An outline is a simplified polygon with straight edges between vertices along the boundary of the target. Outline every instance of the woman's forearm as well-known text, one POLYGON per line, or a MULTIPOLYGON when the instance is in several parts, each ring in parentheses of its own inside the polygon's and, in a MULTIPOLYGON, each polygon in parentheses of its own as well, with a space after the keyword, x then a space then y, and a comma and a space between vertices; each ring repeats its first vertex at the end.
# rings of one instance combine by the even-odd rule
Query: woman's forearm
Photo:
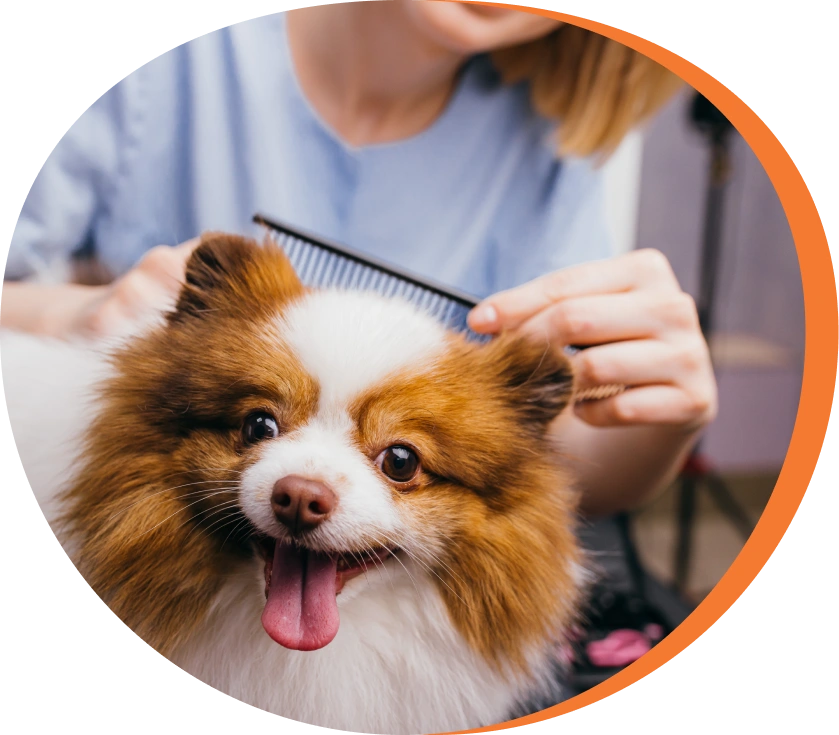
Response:
POLYGON ((4 282, 2 290, 2 304, 0 304, 0 326, 11 329, 49 336, 64 336, 73 318, 91 299, 99 288, 70 284, 47 285, 30 283, 4 282))
POLYGON ((700 433, 696 430, 689 431, 662 425, 600 428, 589 426, 569 411, 560 418, 553 428, 563 455, 571 467, 577 484, 581 491, 581 512, 588 516, 600 516, 631 509, 652 498, 667 487, 677 476, 700 433))

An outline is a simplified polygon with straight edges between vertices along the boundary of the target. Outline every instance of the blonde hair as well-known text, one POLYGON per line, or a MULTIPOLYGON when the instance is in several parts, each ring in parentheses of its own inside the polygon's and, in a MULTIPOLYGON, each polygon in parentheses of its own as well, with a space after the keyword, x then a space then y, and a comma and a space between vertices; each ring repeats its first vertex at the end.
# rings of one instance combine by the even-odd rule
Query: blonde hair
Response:
POLYGON ((627 132, 661 107, 683 83, 679 78, 651 59, 619 43, 591 31, 564 23, 548 36, 514 47, 493 52, 492 60, 506 83, 529 82, 532 105, 539 114, 558 121, 558 150, 561 155, 589 156, 595 154, 605 158, 615 149, 627 132))

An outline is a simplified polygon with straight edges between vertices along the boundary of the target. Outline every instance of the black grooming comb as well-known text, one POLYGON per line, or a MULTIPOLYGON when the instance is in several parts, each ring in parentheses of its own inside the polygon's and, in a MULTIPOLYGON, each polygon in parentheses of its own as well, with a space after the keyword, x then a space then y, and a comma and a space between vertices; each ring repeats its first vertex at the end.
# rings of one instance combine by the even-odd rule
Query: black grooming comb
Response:
MULTIPOLYGON (((258 214, 253 217, 254 222, 266 227, 270 235, 283 249, 304 285, 317 288, 339 288, 374 291, 384 296, 402 298, 437 319, 447 328, 463 333, 471 340, 485 342, 491 337, 474 332, 467 325, 467 314, 479 303, 479 299, 356 251, 344 245, 329 241, 282 222, 258 214)), ((575 394, 575 401, 596 400, 610 397, 622 391, 624 386, 606 385, 593 387, 575 394)), ((577 352, 579 348, 567 346, 566 351, 570 354, 577 352)))

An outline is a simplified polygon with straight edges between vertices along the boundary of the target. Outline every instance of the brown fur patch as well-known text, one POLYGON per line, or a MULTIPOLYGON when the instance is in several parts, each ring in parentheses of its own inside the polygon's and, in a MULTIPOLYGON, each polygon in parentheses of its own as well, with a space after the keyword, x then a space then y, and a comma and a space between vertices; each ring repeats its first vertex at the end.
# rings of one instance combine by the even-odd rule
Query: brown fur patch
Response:
POLYGON ((318 404, 318 387, 276 337, 272 321, 282 307, 305 292, 280 248, 225 235, 210 235, 194 252, 187 266, 187 282, 167 327, 135 340, 112 356, 116 375, 101 388, 102 409, 87 436, 85 462, 68 493, 64 527, 79 548, 75 560, 86 579, 107 604, 144 639, 164 654, 186 638, 204 614, 224 578, 250 553, 244 542, 246 522, 235 504, 239 474, 255 460, 255 453, 242 445, 240 430, 245 417, 254 410, 269 410, 287 431, 303 423, 318 404))
POLYGON ((459 631, 488 661, 525 668, 525 652, 559 635, 571 621, 578 599, 575 564, 580 561, 573 528, 576 496, 559 466, 546 434, 548 424, 570 400, 574 383, 566 357, 527 340, 503 337, 486 346, 476 346, 454 338, 444 360, 419 375, 401 374, 359 399, 353 409, 359 425, 362 442, 370 455, 393 443, 411 443, 419 452, 424 470, 412 492, 396 494, 420 531, 446 550, 432 563, 440 592, 459 631))

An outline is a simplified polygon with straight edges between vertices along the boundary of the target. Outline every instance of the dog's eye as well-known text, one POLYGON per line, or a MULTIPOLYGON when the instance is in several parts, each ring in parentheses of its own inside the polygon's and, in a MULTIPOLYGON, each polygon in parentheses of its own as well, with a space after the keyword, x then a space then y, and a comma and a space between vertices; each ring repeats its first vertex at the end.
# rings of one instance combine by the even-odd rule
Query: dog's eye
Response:
POLYGON ((265 440, 275 438, 279 433, 279 429, 276 421, 271 415, 266 412, 259 411, 249 414, 245 420, 242 431, 244 441, 248 444, 252 444, 265 440))
POLYGON ((407 482, 413 479, 419 471, 420 464, 418 456, 411 448, 401 445, 395 445, 386 449, 378 456, 376 463, 384 474, 392 480, 401 483, 407 482))

